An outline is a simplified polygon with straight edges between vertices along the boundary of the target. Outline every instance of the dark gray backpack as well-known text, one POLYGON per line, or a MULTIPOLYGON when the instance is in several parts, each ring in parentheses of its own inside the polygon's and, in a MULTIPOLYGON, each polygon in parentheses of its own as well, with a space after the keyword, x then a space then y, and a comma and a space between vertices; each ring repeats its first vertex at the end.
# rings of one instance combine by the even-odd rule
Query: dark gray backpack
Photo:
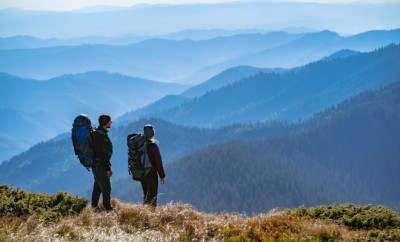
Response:
POLYGON ((146 169, 144 163, 144 159, 148 159, 147 152, 147 142, 145 136, 142 134, 138 134, 134 133, 127 136, 128 154, 128 170, 130 175, 132 176, 133 180, 139 181, 143 180, 142 179, 146 174, 148 169, 146 169))

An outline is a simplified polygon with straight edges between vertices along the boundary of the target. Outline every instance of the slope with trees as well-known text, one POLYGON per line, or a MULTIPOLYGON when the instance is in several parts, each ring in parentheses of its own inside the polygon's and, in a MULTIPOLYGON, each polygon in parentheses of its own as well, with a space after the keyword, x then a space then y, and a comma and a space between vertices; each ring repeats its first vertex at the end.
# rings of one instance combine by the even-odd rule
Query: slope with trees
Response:
MULTIPOLYGON (((232 142, 210 146, 182 158, 166 167, 167 185, 161 186, 160 201, 166 203, 173 200, 192 204, 202 210, 211 211, 261 212, 277 207, 296 207, 303 204, 309 206, 332 203, 349 202, 372 204, 382 204, 399 209, 398 204, 400 195, 397 191, 400 184, 399 170, 400 144, 400 82, 396 82, 377 91, 364 93, 348 100, 317 115, 306 123, 315 127, 296 134, 285 135, 269 139, 247 142, 232 142)), ((134 183, 130 186, 121 186, 130 182, 130 177, 114 183, 114 195, 124 200, 137 202, 141 200, 141 192, 139 183, 134 183)))

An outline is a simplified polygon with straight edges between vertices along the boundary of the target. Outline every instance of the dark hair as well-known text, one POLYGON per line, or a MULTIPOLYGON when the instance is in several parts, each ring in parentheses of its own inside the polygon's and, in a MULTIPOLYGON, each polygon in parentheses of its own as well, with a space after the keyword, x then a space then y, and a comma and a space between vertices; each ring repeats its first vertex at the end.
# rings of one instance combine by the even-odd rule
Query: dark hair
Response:
POLYGON ((98 121, 99 121, 99 125, 101 126, 105 126, 107 123, 111 121, 111 117, 110 116, 106 114, 102 114, 101 116, 100 114, 98 121))

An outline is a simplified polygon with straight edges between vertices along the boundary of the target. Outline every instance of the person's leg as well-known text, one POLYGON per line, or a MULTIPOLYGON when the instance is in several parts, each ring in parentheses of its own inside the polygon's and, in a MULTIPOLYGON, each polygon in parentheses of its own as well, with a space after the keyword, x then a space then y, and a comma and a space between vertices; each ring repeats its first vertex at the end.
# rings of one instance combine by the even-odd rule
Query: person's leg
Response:
POLYGON ((97 181, 96 180, 95 170, 93 169, 92 168, 92 172, 94 176, 94 180, 93 189, 92 193, 91 206, 95 208, 98 208, 98 204, 101 192, 101 189, 97 181))
POLYGON ((146 204, 146 198, 148 190, 148 187, 147 182, 145 178, 144 177, 141 181, 141 184, 143 192, 143 204, 146 204))
POLYGON ((112 209, 111 202, 111 186, 110 179, 107 175, 107 171, 105 167, 100 167, 98 166, 93 169, 98 186, 100 187, 103 199, 103 204, 106 210, 110 210, 112 209))
POLYGON ((155 169, 151 169, 153 170, 146 176, 147 184, 147 189, 146 199, 145 197, 146 204, 152 205, 152 206, 156 207, 157 202, 158 188, 158 177, 157 173, 155 169))
POLYGON ((106 209, 107 210, 111 210, 113 209, 111 205, 111 189, 110 176, 109 178, 106 174, 104 181, 104 185, 102 191, 103 200, 103 204, 106 209))

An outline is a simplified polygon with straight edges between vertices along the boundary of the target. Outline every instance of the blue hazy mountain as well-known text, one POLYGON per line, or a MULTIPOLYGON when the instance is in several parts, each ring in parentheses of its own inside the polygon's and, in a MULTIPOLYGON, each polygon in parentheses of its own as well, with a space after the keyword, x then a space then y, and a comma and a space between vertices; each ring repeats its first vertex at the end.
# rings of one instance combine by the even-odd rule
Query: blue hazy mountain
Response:
POLYGON ((335 53, 325 58, 327 60, 331 60, 340 58, 344 58, 359 54, 361 52, 346 49, 344 50, 342 50, 335 53))
POLYGON ((168 95, 152 103, 147 105, 141 108, 128 112, 117 118, 116 122, 120 123, 121 124, 126 124, 131 122, 136 121, 142 117, 148 117, 157 116, 157 113, 161 112, 180 105, 186 101, 190 100, 189 99, 181 95, 168 95))
POLYGON ((247 65, 261 68, 282 67, 290 68, 308 63, 330 55, 342 49, 350 49, 356 51, 370 51, 391 43, 400 43, 400 29, 389 31, 375 31, 371 33, 346 37, 342 37, 333 32, 326 31, 304 34, 292 34, 281 32, 272 32, 265 34, 248 34, 222 37, 201 41, 176 41, 160 39, 152 39, 125 46, 91 45, 65 46, 31 49, 17 49, 0 51, 0 71, 16 75, 39 79, 44 79, 69 73, 81 73, 94 70, 101 70, 161 81, 198 84, 227 69, 238 66, 247 65))
MULTIPOLYGON (((347 54, 343 56, 343 51, 336 53, 331 57, 297 68, 292 69, 279 74, 275 73, 262 72, 232 83, 232 84, 185 101, 169 109, 146 113, 146 114, 180 124, 207 127, 218 127, 236 123, 258 122, 264 120, 294 120, 307 118, 313 114, 365 90, 371 90, 398 80, 400 76, 400 64, 397 60, 400 55, 400 45, 390 45, 372 52, 347 54), (337 59, 339 55, 343 57, 337 59)), ((135 121, 134 112, 130 112, 131 119, 135 121)), ((142 116, 136 116, 137 120, 142 116)))
MULTIPOLYGON (((167 34, 160 36, 159 37, 159 38, 179 41, 180 40, 206 40, 215 38, 220 37, 225 37, 242 34, 254 34, 256 33, 261 34, 265 34, 272 31, 265 30, 259 29, 254 29, 232 30, 214 29, 216 28, 212 29, 206 29, 202 30, 196 29, 190 29, 167 34)), ((303 29, 303 32, 308 32, 311 30, 303 29)), ((288 32, 290 31, 285 31, 288 32)))
MULTIPOLYGON (((15 36, 3 38, 0 38, 0 50, 15 49, 26 49, 39 48, 55 46, 76 45, 85 43, 88 39, 82 39, 74 43, 75 42, 71 40, 65 41, 58 39, 54 38, 48 39, 41 39, 30 36, 24 36, 18 35, 20 36, 15 36)), ((98 37, 99 39, 92 38, 90 39, 90 43, 95 44, 103 38, 98 37)))
POLYGON ((272 32, 265 34, 248 34, 217 38, 201 41, 176 41, 161 39, 151 39, 125 46, 91 45, 49 47, 50 48, 24 49, 6 50, 0 51, 0 71, 15 75, 39 79, 44 79, 69 73, 81 73, 96 70, 100 70, 119 73, 153 80, 192 83, 199 83, 229 68, 244 65, 266 68, 275 67, 285 67, 290 68, 314 61, 343 49, 350 49, 356 51, 370 51, 391 43, 400 43, 400 29, 389 31, 380 31, 348 37, 342 37, 333 32, 326 31, 304 34, 292 34, 281 32, 272 32))
MULTIPOLYGON (((6 147, 11 146, 15 140, 15 148, 28 148, 39 141, 49 139, 70 129, 74 117, 81 113, 86 113, 92 117, 95 124, 99 114, 108 113, 115 118, 129 111, 153 102, 166 95, 179 93, 186 89, 186 86, 170 83, 163 83, 116 74, 97 71, 73 75, 66 75, 43 81, 21 78, 2 73, 0 73, 0 81, 2 85, 0 92, 0 113, 7 125, 0 128, 0 134, 5 137, 10 137, 7 141, 1 142, 0 160, 10 157, 4 155, 10 151, 6 147)), ((20 152, 26 149, 16 149, 20 152)))
MULTIPOLYGON (((224 37, 247 34, 266 34, 273 31, 258 29, 229 30, 213 29, 197 30, 193 29, 194 30, 187 30, 156 36, 143 36, 131 34, 111 37, 99 36, 87 36, 63 39, 57 38, 49 38, 45 39, 29 36, 24 36, 20 35, 16 36, 0 38, 0 50, 19 49, 28 49, 49 47, 62 46, 76 46, 86 44, 122 45, 128 45, 140 42, 145 40, 157 38, 162 39, 179 41, 184 40, 207 40, 219 37, 224 37)), ((316 32, 312 30, 304 28, 288 29, 282 29, 283 32, 300 34, 310 32, 316 32)))
POLYGON ((165 83, 131 77, 114 73, 110 73, 98 71, 73 75, 65 75, 47 80, 42 81, 20 78, 6 74, 1 74, 0 79, 3 86, 0 92, 0 103, 5 107, 28 112, 37 111, 48 111, 56 115, 64 117, 76 114, 76 109, 90 113, 96 113, 104 111, 112 111, 114 116, 118 116, 128 111, 145 105, 171 93, 175 94, 179 93, 187 88, 187 86, 171 83, 165 83))
MULTIPOLYGON (((219 126, 240 122, 256 122, 261 120, 288 119, 294 120, 307 117, 327 106, 332 105, 360 91, 373 88, 396 79, 398 67, 395 60, 398 47, 394 46, 388 51, 380 51, 371 53, 354 55, 347 58, 340 52, 332 56, 342 55, 341 59, 330 57, 307 66, 278 74, 265 73, 264 69, 258 75, 240 79, 257 70, 250 67, 241 67, 229 70, 192 89, 196 90, 198 96, 207 91, 207 94, 191 99, 175 96, 169 96, 162 100, 158 99, 172 93, 178 94, 187 88, 172 84, 154 83, 156 87, 145 85, 140 78, 133 81, 129 77, 101 72, 95 72, 78 75, 67 75, 46 81, 40 81, 19 78, 4 74, 0 77, 4 86, 0 99, 3 108, 11 109, 18 113, 22 112, 29 115, 39 112, 44 113, 46 117, 53 117, 47 122, 34 122, 19 115, 20 122, 30 122, 48 127, 36 127, 37 130, 46 130, 27 139, 11 133, 18 130, 17 125, 11 125, 8 133, 3 133, 3 147, 10 147, 10 139, 15 141, 15 147, 26 147, 38 141, 48 139, 70 128, 70 122, 77 113, 86 113, 95 117, 104 112, 111 113, 114 118, 128 112, 119 120, 124 123, 146 117, 152 116, 167 119, 178 123, 203 126, 219 126), (319 86, 320 75, 327 76, 322 82, 328 82, 328 86, 319 86), (234 85, 218 89, 220 86, 237 81, 234 85), (100 95, 105 102, 96 101, 100 95), (352 63, 363 63, 366 68, 359 64, 355 65, 352 63), (276 94, 269 97, 268 92, 276 94), (247 90, 248 94, 240 90, 247 90), (146 106, 154 101, 158 102, 146 106)), ((10 149, 5 148, 0 160, 9 158, 10 149)), ((15 120, 15 116, 4 115, 7 119, 15 120)), ((27 128, 33 124, 26 123, 27 128)))
POLYGON ((176 41, 161 39, 150 39, 135 44, 124 46, 93 45, 65 46, 31 49, 17 49, 0 51, 0 71, 20 76, 43 79, 68 73, 81 73, 94 70, 100 70, 120 73, 133 76, 162 81, 184 81, 192 83, 203 81, 225 69, 223 66, 208 71, 204 69, 222 62, 239 57, 247 53, 260 51, 269 48, 273 48, 292 41, 302 36, 302 34, 292 34, 281 32, 272 32, 265 34, 251 34, 222 37, 201 41, 176 41))
POLYGON ((334 32, 328 30, 315 33, 310 33, 289 43, 280 46, 276 48, 272 48, 256 53, 251 53, 236 60, 231 60, 224 65, 243 65, 277 67, 287 68, 289 67, 298 66, 309 62, 318 60, 325 56, 328 56, 340 50, 347 49, 355 51, 370 51, 383 46, 393 43, 400 43, 400 29, 389 31, 372 31, 348 37, 343 37, 334 32))
POLYGON ((39 11, 26 11, 19 9, 4 9, 0 10, 1 21, 0 36, 28 35, 43 38, 66 38, 88 36, 121 36, 129 34, 135 34, 143 36, 153 35, 160 35, 192 29, 260 29, 275 30, 279 29, 303 27, 316 30, 330 29, 336 32, 347 34, 354 34, 369 30, 373 27, 384 29, 399 28, 399 2, 386 3, 375 3, 329 4, 264 1, 240 1, 231 3, 209 4, 139 5, 128 8, 117 9, 113 8, 101 9, 94 11, 57 12, 39 11))
MULTIPOLYGON (((145 40, 157 38, 162 39, 179 41, 184 40, 207 40, 219 37, 225 37, 242 34, 265 34, 272 31, 257 29, 233 30, 210 29, 205 30, 186 30, 167 34, 158 36, 143 36, 131 34, 111 37, 99 36, 87 36, 63 39, 57 38, 40 38, 29 36, 22 36, 22 35, 7 37, 0 37, 0 50, 21 49, 27 49, 62 46, 77 46, 85 44, 123 45, 128 45, 140 42, 145 40)), ((303 28, 297 30, 287 29, 283 30, 284 32, 293 33, 299 33, 312 32, 311 30, 303 28)))
POLYGON ((192 98, 197 96, 201 96, 207 92, 215 90, 233 83, 237 81, 251 76, 260 72, 265 72, 280 73, 285 71, 279 68, 275 69, 261 68, 257 68, 249 66, 239 66, 228 69, 213 77, 208 80, 190 88, 179 95, 192 98))
POLYGON ((10 37, 0 38, 0 50, 19 49, 29 49, 50 47, 63 46, 77 46, 85 44, 97 44, 120 45, 127 45, 135 43, 142 41, 146 39, 150 39, 151 37, 142 36, 134 35, 127 35, 114 37, 94 36, 88 36, 72 38, 64 39, 51 38, 45 39, 37 38, 30 36, 23 36, 19 35, 10 37))
POLYGON ((26 150, 39 141, 51 138, 61 130, 63 130, 62 120, 58 117, 49 113, 41 111, 33 112, 24 112, 11 109, 0 108, 0 114, 3 124, 0 128, 0 162, 9 158, 21 152, 26 150))
POLYGON ((118 122, 126 123, 130 121, 137 120, 142 117, 158 116, 160 112, 164 112, 170 109, 182 105, 186 101, 190 102, 192 98, 201 96, 208 92, 211 92, 223 87, 234 83, 235 82, 259 73, 261 72, 274 73, 282 73, 286 70, 282 69, 276 69, 258 68, 247 66, 239 66, 224 71, 208 80, 201 83, 190 88, 183 92, 179 95, 170 95, 166 96, 155 102, 145 106, 136 110, 131 111, 125 114, 118 118, 118 122))

